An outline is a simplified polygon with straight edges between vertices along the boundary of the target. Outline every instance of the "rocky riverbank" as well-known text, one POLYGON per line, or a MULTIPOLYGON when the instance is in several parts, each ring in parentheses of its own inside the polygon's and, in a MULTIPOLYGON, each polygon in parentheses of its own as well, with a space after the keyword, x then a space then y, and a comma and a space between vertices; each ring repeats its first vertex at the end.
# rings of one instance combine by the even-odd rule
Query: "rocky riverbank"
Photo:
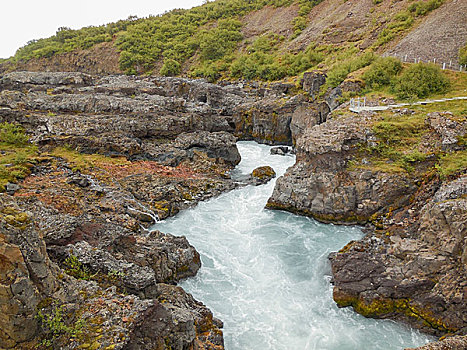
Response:
POLYGON ((447 161, 465 151, 466 120, 458 111, 442 113, 403 110, 357 116, 335 109, 342 93, 361 88, 349 80, 317 100, 326 76, 321 72, 306 73, 302 81, 302 93, 297 94, 294 84, 222 83, 216 85, 190 79, 119 76, 98 77, 79 73, 45 73, 13 72, 0 77, 0 121, 11 127, 3 127, 1 174, 4 193, 0 195, 1 281, 0 347, 9 348, 48 347, 110 349, 174 348, 223 349, 222 323, 203 305, 175 285, 181 279, 195 275, 201 265, 198 253, 185 238, 146 230, 157 218, 165 218, 243 183, 260 184, 276 175, 271 168, 259 168, 249 178, 232 180, 229 171, 241 160, 235 145, 237 137, 272 144, 295 144, 298 162, 279 180, 267 206, 312 216, 324 222, 372 224, 364 240, 351 243, 331 257, 335 286, 334 297, 339 306, 351 306, 365 316, 401 319, 434 334, 466 333, 466 178, 458 171, 442 173, 447 161), (22 126, 30 142, 25 142, 13 124, 22 126), (416 141, 417 153, 400 148, 416 141), (392 144, 388 135, 396 132, 397 145, 392 144))
POLYGON ((303 129, 296 141, 297 163, 279 180, 267 206, 274 209, 281 209, 313 217, 321 221, 345 224, 368 224, 366 237, 357 242, 351 242, 339 252, 330 256, 334 286, 334 299, 340 307, 352 306, 354 310, 367 317, 390 318, 404 321, 427 332, 439 335, 460 334, 452 348, 465 348, 467 324, 467 263, 467 179, 464 166, 458 164, 458 159, 465 159, 466 153, 464 140, 467 124, 462 106, 454 104, 444 106, 445 112, 430 112, 422 107, 416 110, 394 110, 386 112, 355 115, 344 110, 338 110, 331 114, 323 124, 303 129))
MULTIPOLYGON (((2 122, 2 174, 5 193, 0 195, 1 204, 2 280, 0 348, 59 347, 63 348, 122 349, 168 348, 223 349, 222 322, 215 319, 207 308, 175 285, 179 280, 196 274, 201 265, 199 254, 185 238, 146 229, 157 220, 168 217, 203 200, 234 188, 239 184, 230 179, 229 171, 241 160, 232 134, 269 143, 291 142, 288 126, 295 101, 283 88, 233 85, 220 86, 194 80, 119 76, 97 77, 79 73, 42 73, 14 72, 0 77, 0 118, 2 122), (288 100, 289 114, 284 113, 273 126, 268 121, 278 101, 288 100), (31 142, 20 143, 22 131, 15 126, 20 125, 31 142)), ((260 169, 244 182, 258 184, 274 176, 273 169, 260 169)))

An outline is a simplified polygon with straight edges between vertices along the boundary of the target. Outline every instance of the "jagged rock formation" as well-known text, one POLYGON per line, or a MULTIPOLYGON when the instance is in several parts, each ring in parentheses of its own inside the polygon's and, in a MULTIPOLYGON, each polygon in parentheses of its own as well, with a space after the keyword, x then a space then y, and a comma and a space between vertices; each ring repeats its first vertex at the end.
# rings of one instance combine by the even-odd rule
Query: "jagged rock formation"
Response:
MULTIPOLYGON (((65 271, 48 258, 57 249, 47 243, 55 233, 60 234, 67 228, 66 223, 50 216, 40 203, 29 203, 35 212, 25 210, 24 199, 2 194, 0 198, 1 284, 2 291, 0 301, 2 305, 0 343, 1 348, 29 349, 39 342, 66 349, 72 349, 91 346, 96 349, 104 349, 110 346, 114 349, 144 349, 148 346, 154 347, 167 346, 177 349, 192 347, 200 349, 213 349, 222 348, 222 334, 219 328, 223 325, 218 321, 214 320, 210 311, 178 287, 156 283, 157 271, 150 267, 141 266, 141 260, 130 263, 121 258, 94 260, 89 265, 85 259, 76 260, 73 266, 65 264, 65 271), (105 288, 105 284, 95 282, 97 275, 118 287, 105 288), (77 275, 89 273, 85 266, 89 266, 94 275, 91 281, 77 275), (123 295, 118 280, 124 285, 131 285, 134 289, 127 289, 130 295, 123 295), (52 221, 60 226, 50 226, 52 221), (77 281, 71 274, 81 278, 77 281), (112 267, 107 264, 114 261, 112 267), (145 287, 146 293, 140 293, 145 287), (47 223, 42 220, 48 218, 47 223)), ((182 271, 187 275, 193 274, 199 266, 199 258, 195 250, 184 243, 193 258, 194 266, 182 271)), ((75 252, 88 242, 75 236, 76 244, 65 245, 62 237, 63 250, 75 252)), ((168 267, 172 263, 178 263, 178 256, 170 256, 170 251, 167 258, 156 263, 161 268, 168 267)), ((137 249, 146 243, 146 249, 161 251, 157 246, 148 247, 146 241, 132 247, 137 249)), ((75 235, 83 234, 82 227, 75 229, 75 235)), ((105 252, 93 249, 94 257, 105 252)), ((130 240, 136 236, 119 236, 130 240)), ((168 243, 176 238, 166 236, 168 243)), ((184 254, 177 249, 171 253, 184 254)), ((120 229, 115 226, 115 235, 120 229)))
MULTIPOLYGON (((445 349, 454 350, 462 350, 467 348, 467 336, 453 336, 445 339, 441 341, 427 344, 427 345, 417 348, 417 350, 447 350, 445 349)), ((416 350, 414 349, 405 349, 408 350, 416 350)))
POLYGON ((409 319, 420 327, 437 334, 452 333, 465 329, 467 322, 465 296, 466 255, 467 251, 466 238, 467 228, 466 224, 467 202, 465 198, 467 191, 467 176, 440 187, 431 199, 422 207, 418 216, 413 211, 401 213, 411 224, 403 230, 391 226, 385 235, 369 234, 361 241, 352 243, 331 258, 335 283, 334 298, 340 306, 352 306, 363 315, 377 317, 392 317, 409 319))
POLYGON ((311 105, 304 104, 304 97, 288 95, 292 87, 285 84, 277 84, 267 88, 257 84, 228 84, 221 86, 199 81, 177 78, 148 78, 121 76, 108 76, 100 78, 80 73, 48 73, 14 72, 2 76, 0 102, 2 119, 6 121, 19 121, 35 134, 35 141, 44 144, 52 134, 56 143, 66 143, 80 147, 83 152, 99 152, 111 155, 122 155, 132 158, 157 159, 157 151, 153 142, 163 138, 173 139, 183 132, 205 131, 210 132, 232 132, 245 139, 252 139, 270 144, 291 143, 290 123, 294 113, 305 113, 307 108, 314 109, 311 105), (30 118, 24 113, 17 113, 18 109, 28 110, 30 118))
MULTIPOLYGON (((114 324, 116 328, 105 328, 106 336, 95 348, 117 343, 117 348, 142 349, 145 343, 155 347, 169 344, 174 348, 222 349, 221 321, 214 320, 210 311, 172 284, 196 273, 200 266, 199 253, 183 238, 145 230, 157 217, 164 218, 238 185, 229 178, 229 170, 240 161, 235 136, 271 144, 284 143, 296 146, 297 162, 279 181, 267 206, 309 215, 326 222, 363 223, 370 221, 381 226, 361 241, 350 244, 332 258, 336 300, 341 307, 351 305, 365 316, 403 319, 434 333, 464 332, 465 242, 465 177, 444 185, 438 178, 423 181, 415 176, 372 168, 361 154, 361 146, 373 147, 378 140, 372 125, 373 115, 329 117, 343 91, 362 88, 351 80, 324 94, 325 101, 317 101, 317 92, 325 82, 325 75, 316 71, 305 76, 301 84, 308 94, 293 96, 294 86, 282 83, 269 86, 241 83, 216 85, 189 79, 117 76, 97 77, 79 73, 42 73, 14 72, 0 78, 0 120, 21 124, 39 147, 40 156, 31 167, 31 175, 9 191, 14 197, 4 195, 2 235, 11 226, 33 225, 38 237, 32 239, 42 256, 33 261, 43 265, 37 279, 21 244, 9 237, 2 256, 24 285, 15 300, 22 304, 21 295, 37 295, 30 303, 6 312, 2 325, 14 321, 29 331, 18 334, 16 328, 4 326, 0 346, 26 348, 40 338, 59 344, 62 340, 46 327, 48 317, 57 317, 57 311, 72 315, 66 327, 78 327, 85 322, 84 337, 75 337, 69 349, 94 342, 101 322, 112 309, 122 317, 106 324, 114 324), (97 154, 113 158, 94 159, 91 166, 81 164, 77 158, 97 154), (42 323, 33 318, 38 309, 44 315, 42 323), (123 339, 119 338, 120 331, 129 335, 123 339)), ((463 146, 458 142, 465 135, 466 125, 449 117, 449 113, 431 113, 426 118, 428 147, 454 151, 463 146)), ((245 183, 261 184, 274 176, 272 169, 258 169, 245 183)), ((433 161, 428 159, 422 166, 433 166, 433 161)))
MULTIPOLYGON (((317 108, 304 96, 292 96, 293 86, 278 84, 267 87, 257 84, 246 86, 242 83, 217 85, 187 79, 116 76, 97 77, 81 73, 12 72, 0 78, 0 121, 20 124, 38 147, 38 154, 30 168, 30 175, 19 184, 8 184, 7 188, 11 196, 3 195, 4 224, 1 233, 11 225, 34 227, 35 236, 18 243, 7 236, 5 259, 18 276, 11 283, 21 283, 17 297, 22 308, 9 308, 2 322, 5 326, 0 341, 4 348, 25 348, 40 341, 64 347, 63 338, 79 332, 65 348, 73 349, 83 345, 101 349, 112 344, 119 348, 134 349, 165 346, 174 348, 217 349, 223 346, 221 323, 213 318, 209 310, 178 288, 168 285, 195 274, 200 267, 199 255, 186 239, 155 231, 150 233, 145 230, 157 219, 173 215, 181 210, 239 185, 230 179, 228 171, 240 161, 235 135, 268 143, 292 143, 291 120, 299 121, 317 108), (41 256, 35 258, 32 268, 25 259, 27 242, 34 243, 41 256), (64 332, 51 329, 51 319, 59 319, 64 332), (108 319, 110 310, 122 316, 108 319), (106 336, 97 341, 98 333, 106 336), (34 276, 36 264, 40 271, 34 276), (25 302, 24 295, 32 296, 25 302)), ((258 185, 266 182, 276 175, 271 168, 259 168, 245 183, 258 185)), ((7 293, 4 305, 16 301, 7 293)), ((324 117, 315 119, 312 123, 322 122, 324 117)))
MULTIPOLYGON (((378 167, 374 153, 381 141, 375 125, 380 119, 372 113, 355 116, 347 113, 336 114, 322 124, 303 128, 296 141, 297 161, 278 181, 266 207, 286 210, 314 217, 321 221, 347 224, 372 222, 374 226, 361 241, 350 243, 340 251, 330 256, 334 283, 334 300, 341 306, 352 306, 358 312, 368 317, 399 319, 437 335, 457 333, 464 336, 467 325, 465 288, 467 236, 467 177, 463 176, 449 182, 440 180, 439 176, 429 171, 433 166, 433 154, 440 151, 451 152, 463 149, 462 139, 466 133, 466 123, 458 120, 449 112, 427 113, 421 127, 426 129, 417 147, 427 155, 412 163, 411 171, 395 171, 385 167, 391 160, 378 167)), ((415 112, 394 110, 393 115, 402 115, 415 112)))
POLYGON ((309 129, 297 140, 297 162, 282 178, 278 179, 274 192, 266 205, 270 208, 283 209, 311 216, 325 222, 354 223, 363 223, 382 208, 392 205, 402 205, 408 202, 410 196, 416 189, 412 179, 398 174, 392 174, 368 170, 347 171, 346 166, 355 154, 353 148, 358 144, 372 142, 374 136, 369 125, 369 119, 359 116, 339 120, 332 120, 309 129))

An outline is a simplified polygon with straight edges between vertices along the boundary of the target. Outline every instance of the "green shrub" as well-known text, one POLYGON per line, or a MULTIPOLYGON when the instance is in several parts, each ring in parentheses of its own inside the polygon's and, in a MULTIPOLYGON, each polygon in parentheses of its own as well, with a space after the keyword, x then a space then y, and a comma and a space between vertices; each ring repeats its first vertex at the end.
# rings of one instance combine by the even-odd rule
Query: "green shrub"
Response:
POLYGON ((447 91, 450 84, 448 78, 444 75, 439 67, 433 64, 420 63, 409 66, 410 67, 403 71, 402 75, 397 79, 393 85, 393 90, 399 98, 408 99, 417 97, 419 98, 423 98, 436 93, 443 93, 447 91))
POLYGON ((12 124, 5 122, 0 124, 0 142, 11 145, 19 146, 26 145, 29 141, 29 137, 24 134, 24 129, 18 124, 12 124))
POLYGON ((400 60, 392 57, 388 57, 382 58, 383 57, 376 59, 376 61, 372 63, 368 70, 364 73, 363 78, 368 88, 376 89, 383 86, 389 85, 392 79, 401 71, 402 67, 400 60))
POLYGON ((443 4, 445 0, 430 0, 428 1, 419 1, 411 4, 408 8, 409 11, 413 13, 417 16, 423 16, 439 7, 443 4))
POLYGON ((65 267, 65 272, 70 275, 78 279, 87 280, 89 280, 95 276, 96 275, 91 275, 90 271, 89 270, 84 264, 80 262, 76 256, 71 254, 64 262, 65 267))
POLYGON ((166 58, 163 65, 160 70, 160 74, 163 76, 175 76, 181 73, 181 66, 179 62, 178 62, 173 59, 168 59, 166 58))
POLYGON ((297 37, 307 26, 307 18, 303 16, 299 16, 294 19, 293 24, 294 33, 294 37, 297 37))
POLYGON ((207 31, 201 31, 199 45, 202 60, 214 60, 222 58, 233 51, 239 41, 243 39, 243 36, 241 30, 242 25, 240 21, 232 19, 225 19, 218 22, 217 28, 207 31))
POLYGON ((397 14, 391 22, 382 30, 378 36, 378 39, 376 43, 376 47, 382 45, 390 41, 396 37, 400 33, 411 27, 414 21, 414 19, 411 13, 407 11, 402 11, 397 14))
POLYGON ((336 87, 345 80, 348 74, 371 64, 375 60, 376 56, 372 52, 368 52, 354 58, 349 59, 345 61, 336 63, 328 72, 327 86, 336 87))
POLYGON ((467 65, 467 44, 460 48, 459 51, 459 64, 463 65, 467 65))
POLYGON ((217 65, 218 62, 208 61, 206 61, 197 67, 191 72, 191 76, 195 78, 204 78, 208 80, 210 82, 214 82, 220 78, 221 76, 221 71, 217 65))

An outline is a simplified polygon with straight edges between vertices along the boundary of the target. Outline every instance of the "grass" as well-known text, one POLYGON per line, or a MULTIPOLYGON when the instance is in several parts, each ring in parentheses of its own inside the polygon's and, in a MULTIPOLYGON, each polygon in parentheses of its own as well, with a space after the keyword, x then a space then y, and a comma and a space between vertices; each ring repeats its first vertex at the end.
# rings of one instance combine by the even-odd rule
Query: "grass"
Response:
POLYGON ((440 156, 438 164, 435 166, 442 179, 445 179, 451 176, 463 173, 465 173, 467 169, 467 150, 465 149, 460 151, 449 153, 443 154, 445 155, 440 156))
POLYGON ((430 104, 422 105, 413 105, 409 108, 419 112, 424 113, 428 113, 444 111, 450 111, 454 115, 450 118, 458 122, 465 122, 467 119, 467 100, 452 100, 450 101, 438 102, 430 104))
POLYGON ((84 172, 88 170, 92 170, 94 168, 98 168, 104 165, 112 164, 113 165, 127 165, 132 163, 123 157, 113 158, 98 154, 86 154, 80 153, 68 147, 56 147, 50 154, 51 156, 63 158, 72 166, 74 171, 79 171, 84 172))
POLYGON ((5 123, 0 123, 0 192, 4 192, 7 183, 16 183, 30 174, 30 170, 38 154, 37 147, 29 143, 29 138, 24 132, 23 128, 17 124, 5 123))
POLYGON ((376 144, 371 146, 364 144, 360 145, 359 152, 353 161, 349 163, 348 169, 353 170, 364 169, 392 173, 406 173, 419 176, 426 172, 436 170, 440 177, 444 179, 456 176, 467 171, 467 154, 465 138, 460 137, 458 144, 459 150, 447 152, 443 151, 434 144, 430 143, 429 136, 433 131, 425 122, 427 114, 433 112, 448 111, 452 113, 449 118, 459 123, 467 122, 467 102, 459 100, 423 105, 416 105, 409 107, 416 113, 405 115, 396 114, 390 111, 380 112, 373 117, 372 124, 372 130, 377 139, 376 144), (365 158, 369 162, 365 164, 361 161, 365 158))

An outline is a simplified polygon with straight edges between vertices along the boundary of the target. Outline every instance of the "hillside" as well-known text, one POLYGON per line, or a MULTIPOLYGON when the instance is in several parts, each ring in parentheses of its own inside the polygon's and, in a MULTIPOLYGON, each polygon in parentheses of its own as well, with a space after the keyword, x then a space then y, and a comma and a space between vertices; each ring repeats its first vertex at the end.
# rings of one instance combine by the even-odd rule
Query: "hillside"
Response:
POLYGON ((244 78, 248 79, 277 80, 298 75, 306 70, 330 67, 345 56, 370 52, 420 58, 424 61, 439 61, 457 63, 459 50, 467 42, 467 19, 466 2, 459 0, 396 1, 382 0, 313 0, 257 0, 246 3, 238 0, 220 0, 187 10, 175 10, 160 16, 138 19, 132 18, 98 27, 90 27, 79 30, 59 29, 55 36, 47 39, 33 40, 17 52, 0 70, 73 71, 103 74, 124 73, 200 77, 210 80, 244 78))

